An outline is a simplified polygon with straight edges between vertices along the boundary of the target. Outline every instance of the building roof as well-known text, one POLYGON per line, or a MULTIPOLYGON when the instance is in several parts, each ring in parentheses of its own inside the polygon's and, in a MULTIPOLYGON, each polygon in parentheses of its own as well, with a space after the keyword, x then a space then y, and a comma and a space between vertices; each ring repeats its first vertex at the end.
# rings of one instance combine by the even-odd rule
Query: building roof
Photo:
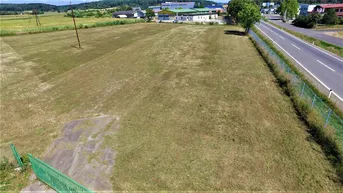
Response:
POLYGON ((199 12, 208 12, 211 10, 208 8, 195 8, 193 9, 199 12))
POLYGON ((171 12, 176 13, 187 13, 198 12, 196 10, 192 9, 174 9, 170 10, 171 12))
POLYGON ((134 11, 119 11, 112 13, 116 15, 122 15, 133 14, 136 12, 134 11))
POLYGON ((221 8, 222 10, 223 6, 221 5, 213 5, 211 6, 205 6, 205 8, 213 9, 217 9, 216 8, 218 9, 221 8))
POLYGON ((343 6, 343 4, 319 4, 321 5, 317 5, 319 6, 326 9, 333 8, 342 8, 343 6))
POLYGON ((196 2, 166 2, 161 4, 181 4, 179 3, 184 4, 193 4, 196 2))

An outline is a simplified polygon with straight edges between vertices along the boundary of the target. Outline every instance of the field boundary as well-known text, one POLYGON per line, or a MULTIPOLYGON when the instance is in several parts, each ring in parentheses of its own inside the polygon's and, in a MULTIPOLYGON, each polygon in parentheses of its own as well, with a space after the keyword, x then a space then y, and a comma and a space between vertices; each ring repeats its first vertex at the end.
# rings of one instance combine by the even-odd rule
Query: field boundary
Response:
MULTIPOLYGON (((31 34, 42 33, 58 31, 73 30, 74 30, 74 26, 72 25, 64 25, 60 26, 40 27, 34 28, 30 28, 22 30, 12 30, 0 29, 0 37, 5 36, 11 36, 27 34, 31 34)), ((85 29, 99 27, 103 27, 117 25, 133 24, 138 23, 142 23, 146 21, 143 19, 127 19, 125 20, 118 20, 112 21, 98 22, 91 24, 77 24, 77 29, 85 29)))
POLYGON ((280 86, 283 90, 290 98, 299 116, 307 125, 315 141, 320 144, 326 155, 336 170, 341 182, 343 182, 343 121, 340 110, 339 112, 337 108, 331 108, 326 104, 325 97, 323 101, 321 95, 316 89, 312 89, 313 86, 297 71, 292 69, 295 67, 286 59, 284 60, 285 56, 280 51, 275 48, 271 42, 262 36, 256 28, 253 28, 249 33, 251 39, 255 46, 263 57, 271 70, 276 77, 280 86))

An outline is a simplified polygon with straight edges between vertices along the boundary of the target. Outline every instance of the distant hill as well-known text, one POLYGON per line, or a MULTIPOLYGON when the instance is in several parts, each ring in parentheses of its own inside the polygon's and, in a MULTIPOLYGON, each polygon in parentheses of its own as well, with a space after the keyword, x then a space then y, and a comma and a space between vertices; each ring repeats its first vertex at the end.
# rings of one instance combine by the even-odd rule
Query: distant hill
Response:
MULTIPOLYGON (((83 3, 73 5, 71 6, 75 9, 100 9, 119 6, 126 5, 133 7, 139 6, 140 7, 144 9, 148 7, 148 6, 160 4, 166 1, 164 0, 100 0, 102 1, 97 1, 93 2, 83 3)), ((71 7, 68 5, 63 5, 59 6, 47 4, 39 3, 17 4, 0 3, 0 11, 7 11, 20 12, 26 10, 31 10, 35 9, 37 10, 46 12, 47 11, 65 11, 69 9, 71 7)), ((202 0, 195 0, 197 6, 204 6, 214 4, 216 3, 214 1, 202 0)), ((191 0, 179 0, 177 2, 188 2, 191 0)), ((175 0, 167 0, 170 2, 175 2, 177 1, 175 0)))

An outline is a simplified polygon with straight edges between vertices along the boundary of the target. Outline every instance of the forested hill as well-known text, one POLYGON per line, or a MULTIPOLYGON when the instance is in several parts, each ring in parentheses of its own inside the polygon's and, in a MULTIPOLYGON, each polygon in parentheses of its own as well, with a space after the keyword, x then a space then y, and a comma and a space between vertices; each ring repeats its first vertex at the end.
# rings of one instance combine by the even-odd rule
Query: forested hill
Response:
MULTIPOLYGON (((151 5, 155 5, 160 4, 166 1, 166 0, 102 0, 98 1, 92 2, 72 5, 74 9, 99 9, 118 6, 127 5, 133 7, 138 6, 144 8, 144 9, 151 5)), ((65 11, 69 9, 69 5, 65 5, 59 6, 40 3, 16 4, 0 3, 0 11, 14 11, 18 12, 27 10, 31 10, 35 9, 41 11, 65 11)), ((319 3, 323 4, 326 3, 343 3, 343 0, 299 0, 298 3, 308 3, 312 4, 319 3)), ((168 0, 172 2, 174 1, 183 2, 195 1, 197 6, 203 6, 210 5, 214 3, 213 1, 205 0, 168 0)), ((262 2, 266 2, 267 0, 259 0, 255 0, 257 4, 262 2)), ((268 0, 277 3, 282 0, 268 0)))
MULTIPOLYGON (((127 5, 131 7, 135 7, 138 6, 145 9, 149 6, 163 3, 166 0, 100 0, 102 1, 97 1, 93 2, 76 4, 71 6, 75 9, 98 9, 127 5)), ((68 5, 63 5, 59 6, 39 3, 19 4, 6 4, 2 3, 1 5, 0 3, 0 11, 18 11, 16 12, 27 10, 31 10, 36 9, 40 11, 64 11, 69 9, 71 7, 68 5)), ((204 6, 212 4, 216 2, 204 0, 196 0, 193 2, 197 2, 196 5, 204 6)), ((188 2, 191 0, 176 0, 179 2, 188 2)), ((167 0, 170 2, 177 1, 175 0, 167 0)))

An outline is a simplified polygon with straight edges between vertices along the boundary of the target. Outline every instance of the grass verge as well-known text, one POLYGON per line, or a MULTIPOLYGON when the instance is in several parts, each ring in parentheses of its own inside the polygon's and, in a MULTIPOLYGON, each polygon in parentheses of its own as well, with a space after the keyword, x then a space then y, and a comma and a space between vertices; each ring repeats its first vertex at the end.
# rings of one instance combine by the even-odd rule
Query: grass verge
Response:
MULTIPOLYGON (((311 110, 309 105, 300 98, 291 82, 291 80, 285 72, 280 70, 278 66, 275 61, 271 59, 267 52, 257 44, 255 40, 252 37, 251 39, 258 50, 265 60, 268 66, 278 80, 279 85, 284 91, 291 99, 296 110, 299 116, 306 124, 310 128, 309 133, 310 132, 317 143, 320 144, 326 155, 336 170, 341 182, 343 182, 343 161, 342 157, 343 153, 343 150, 339 143, 335 138, 333 134, 327 132, 327 130, 323 128, 322 124, 319 120, 317 112, 311 110)), ((254 27, 253 30, 262 40, 266 42, 269 47, 275 52, 301 77, 318 95, 327 100, 330 105, 330 101, 314 88, 304 77, 280 51, 274 47, 274 45, 267 39, 254 27)), ((343 115, 335 106, 331 104, 331 106, 338 114, 343 115)))
POLYGON ((25 170, 19 171, 14 170, 19 167, 17 166, 15 159, 8 159, 7 157, 3 156, 0 161, 0 180, 1 178, 0 187, 0 191, 3 192, 7 192, 11 190, 17 189, 24 188, 27 182, 27 178, 31 173, 31 167, 27 167, 29 163, 29 160, 27 154, 23 154, 22 160, 25 166, 25 170))
MULTIPOLYGON (((61 26, 51 26, 45 27, 29 28, 21 30, 1 29, 0 30, 0 36, 10 36, 22 34, 34 34, 39 33, 50 32, 66 30, 70 30, 74 29, 74 25, 63 25, 61 26)), ((136 23, 141 23, 146 21, 143 19, 128 19, 126 20, 118 20, 110 21, 98 22, 91 24, 78 24, 77 27, 79 29, 84 29, 97 27, 101 27, 117 25, 131 24, 136 23)))
POLYGON ((291 34, 308 42, 317 46, 321 47, 321 48, 336 54, 342 57, 343 57, 343 48, 339 46, 331 44, 325 41, 320 40, 294 31, 280 26, 272 22, 267 21, 269 22, 268 23, 291 34))

